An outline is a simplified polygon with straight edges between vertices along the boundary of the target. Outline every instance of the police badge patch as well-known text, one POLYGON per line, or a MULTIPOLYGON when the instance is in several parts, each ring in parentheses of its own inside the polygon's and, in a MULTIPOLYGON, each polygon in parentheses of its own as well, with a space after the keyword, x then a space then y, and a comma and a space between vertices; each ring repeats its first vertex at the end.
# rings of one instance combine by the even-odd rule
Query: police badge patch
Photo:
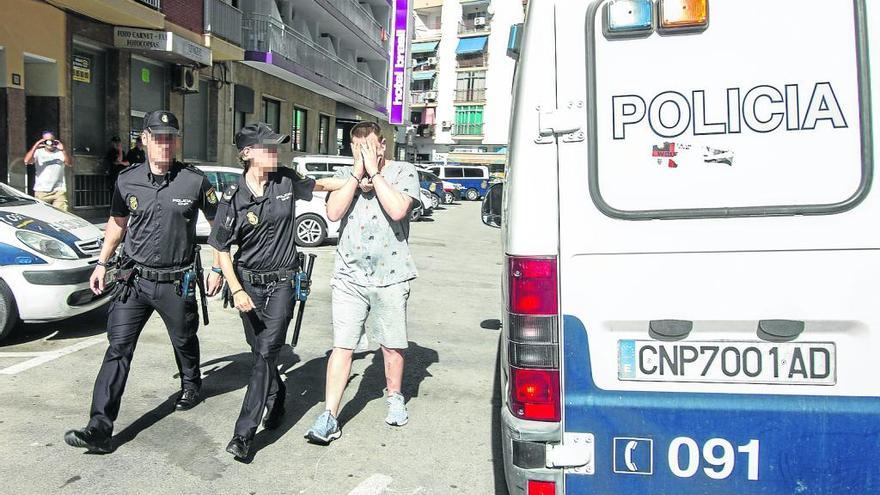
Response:
POLYGON ((131 197, 130 195, 128 202, 130 210, 133 211, 137 210, 138 206, 138 200, 136 196, 132 195, 131 197))
POLYGON ((248 221, 252 226, 256 226, 258 224, 259 220, 259 219, 255 212, 249 211, 246 216, 248 221))
POLYGON ((217 203, 217 198, 215 188, 211 187, 206 194, 207 201, 212 205, 217 203))

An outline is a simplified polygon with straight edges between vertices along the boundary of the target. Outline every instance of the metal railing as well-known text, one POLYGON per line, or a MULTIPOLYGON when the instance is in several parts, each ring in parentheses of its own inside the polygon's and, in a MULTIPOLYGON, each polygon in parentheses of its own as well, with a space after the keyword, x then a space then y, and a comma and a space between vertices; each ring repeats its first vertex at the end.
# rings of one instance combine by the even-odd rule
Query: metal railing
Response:
POLYGON ((453 126, 452 133, 453 135, 464 136, 482 136, 484 123, 475 123, 471 124, 456 124, 453 126))
POLYGON ((217 36, 227 41, 236 45, 241 45, 242 37, 242 11, 221 0, 204 0, 204 32, 217 36))
POLYGON ((457 57, 457 68, 469 68, 486 67, 488 59, 488 55, 484 52, 477 55, 463 55, 457 57))
POLYGON ((134 0, 137 2, 152 8, 156 10, 161 10, 161 4, 160 0, 134 0))
POLYGON ((355 0, 334 0, 330 3, 353 23, 373 40, 381 45, 381 37, 382 27, 370 12, 369 12, 355 0))
POLYGON ((464 21, 460 21, 458 27, 458 34, 466 34, 483 33, 488 32, 491 30, 490 26, 491 22, 487 17, 485 22, 480 25, 475 24, 473 20, 464 21))
POLYGON ((244 46, 246 50, 262 52, 274 52, 328 80, 335 85, 327 85, 328 89, 339 90, 338 85, 346 88, 367 99, 377 105, 385 105, 386 86, 315 43, 307 36, 302 34, 280 21, 265 15, 257 14, 247 14, 243 20, 244 46))
POLYGON ((436 103, 437 98, 438 94, 436 90, 412 90, 411 93, 411 104, 427 104, 436 103))
POLYGON ((486 88, 471 88, 469 89, 456 89, 455 94, 455 102, 468 102, 485 101, 486 97, 486 88))

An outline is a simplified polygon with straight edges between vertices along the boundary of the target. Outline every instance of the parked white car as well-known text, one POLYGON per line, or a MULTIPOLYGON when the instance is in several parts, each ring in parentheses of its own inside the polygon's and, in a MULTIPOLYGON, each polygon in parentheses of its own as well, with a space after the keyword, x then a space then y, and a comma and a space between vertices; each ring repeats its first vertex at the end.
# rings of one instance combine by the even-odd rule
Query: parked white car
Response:
MULTIPOLYGON (((311 201, 298 200, 295 205, 297 216, 295 225, 297 232, 297 245, 304 247, 315 247, 321 245, 325 240, 338 238, 339 232, 339 222, 331 222, 326 214, 326 193, 315 192, 311 201)), ((231 184, 236 183, 243 172, 242 168, 221 166, 197 166, 205 173, 220 195, 231 184)), ((200 211, 196 230, 197 238, 207 238, 210 234, 210 225, 200 211)))
MULTIPOLYGON (((101 296, 95 296, 87 286, 103 242, 103 232, 93 224, 74 215, 60 211, 34 198, 0 183, 0 340, 10 335, 19 321, 30 322, 43 322, 67 318, 98 308, 109 301, 110 289, 101 296)), ((113 272, 108 270, 108 282, 112 280, 113 272)))

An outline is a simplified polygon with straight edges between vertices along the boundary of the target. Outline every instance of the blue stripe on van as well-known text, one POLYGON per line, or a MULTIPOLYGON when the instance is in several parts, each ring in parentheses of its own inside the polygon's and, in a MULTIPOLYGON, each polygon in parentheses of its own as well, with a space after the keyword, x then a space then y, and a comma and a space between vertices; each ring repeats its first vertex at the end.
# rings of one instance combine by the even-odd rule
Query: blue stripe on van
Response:
MULTIPOLYGON (((596 387, 592 378, 587 331, 581 320, 573 316, 564 316, 565 393, 565 431, 570 432, 587 432, 595 434, 595 475, 565 475, 566 494, 620 493, 625 494, 857 494, 880 493, 880 398, 637 392, 604 391, 596 387), (691 437, 700 448, 710 438, 726 438, 735 448, 755 439, 760 441, 758 481, 747 481, 747 453, 735 453, 735 469, 725 480, 710 479, 704 472, 709 465, 699 452, 700 464, 695 476, 684 478, 674 475, 669 467, 668 454, 670 442, 677 437, 691 437), (652 474, 631 474, 622 460, 622 447, 632 443, 630 458, 638 469, 652 474), (614 445, 617 449, 617 467, 623 474, 614 473, 614 445)), ((869 363, 838 363, 844 366, 857 366, 872 376, 877 373, 869 363)), ((679 449, 679 468, 687 467, 686 448, 679 449)), ((715 448, 715 455, 721 455, 721 448, 715 448)))

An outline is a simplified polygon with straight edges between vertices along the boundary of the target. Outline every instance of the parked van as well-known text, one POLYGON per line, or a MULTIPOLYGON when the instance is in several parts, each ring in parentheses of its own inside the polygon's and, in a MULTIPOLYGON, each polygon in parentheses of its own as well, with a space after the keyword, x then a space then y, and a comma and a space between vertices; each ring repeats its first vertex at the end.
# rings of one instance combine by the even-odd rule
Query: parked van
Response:
POLYGON ((877 186, 880 137, 880 2, 861 0, 531 0, 521 45, 512 42, 511 53, 520 53, 514 92, 510 161, 500 205, 494 188, 483 205, 485 222, 502 226, 505 306, 500 351, 501 435, 507 484, 511 494, 857 494, 880 493, 880 391, 873 366, 880 354, 880 190, 877 186))
POLYGON ((483 197, 490 184, 491 180, 488 167, 476 165, 436 165, 428 167, 428 170, 435 174, 441 179, 449 182, 456 183, 462 186, 462 193, 465 198, 472 201, 477 200, 483 197))
POLYGON ((317 179, 328 177, 332 177, 335 173, 336 168, 353 165, 353 158, 346 156, 318 155, 311 155, 307 156, 298 156, 293 159, 293 166, 300 174, 317 179))

